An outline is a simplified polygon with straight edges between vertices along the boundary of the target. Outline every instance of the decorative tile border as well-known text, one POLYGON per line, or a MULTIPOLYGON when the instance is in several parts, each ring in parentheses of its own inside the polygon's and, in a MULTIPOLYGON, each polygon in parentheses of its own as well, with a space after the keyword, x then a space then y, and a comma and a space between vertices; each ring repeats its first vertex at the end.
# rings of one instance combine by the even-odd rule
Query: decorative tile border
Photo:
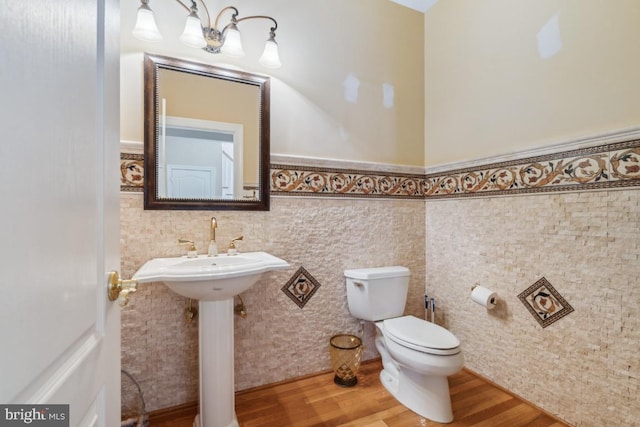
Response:
MULTIPOLYGON (((602 145, 521 159, 457 169, 430 174, 405 173, 281 164, 271 164, 271 194, 281 196, 350 197, 405 199, 428 199, 472 197, 567 191, 578 191, 640 186, 640 138, 628 141, 602 145)), ((122 153, 121 158, 121 190, 128 192, 143 192, 143 155, 122 153)))
POLYGON ((120 158, 121 184, 121 191, 126 192, 143 192, 144 178, 144 158, 143 154, 121 153, 120 158))
POLYGON ((278 165, 271 164, 271 194, 283 195, 363 197, 378 197, 411 198, 423 199, 423 179, 422 175, 394 174, 384 174, 377 172, 360 171, 356 170, 324 169, 309 167, 278 165))
POLYGON ((445 174, 427 175, 425 179, 425 198, 436 198, 500 195, 557 191, 586 190, 636 186, 640 186, 640 140, 630 141, 575 150, 524 159, 492 164, 485 166, 451 171, 445 174))
POLYGON ((300 267, 290 279, 281 289, 288 297, 302 309, 321 286, 319 282, 303 267, 300 267))
POLYGON ((428 199, 460 197, 504 195, 541 192, 602 189, 621 187, 640 186, 640 139, 625 142, 599 146, 492 164, 428 175, 388 174, 373 172, 280 165, 271 165, 271 193, 279 195, 406 198, 428 199))
POLYGON ((574 311, 573 307, 569 304, 547 280, 543 277, 517 296, 532 315, 544 329, 545 328, 565 316, 574 311))

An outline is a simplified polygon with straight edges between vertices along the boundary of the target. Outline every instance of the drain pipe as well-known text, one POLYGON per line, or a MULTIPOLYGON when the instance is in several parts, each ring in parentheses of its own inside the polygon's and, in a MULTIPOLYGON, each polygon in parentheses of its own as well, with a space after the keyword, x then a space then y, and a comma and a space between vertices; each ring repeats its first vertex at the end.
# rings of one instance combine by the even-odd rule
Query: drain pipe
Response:
POLYGON ((243 318, 247 318, 247 311, 243 301, 239 294, 237 297, 239 299, 239 303, 234 306, 234 314, 239 316, 243 318))
POLYGON ((121 422, 121 427, 149 427, 149 423, 148 416, 146 412, 144 397, 140 387, 138 383, 131 374, 124 370, 121 370, 121 373, 125 375, 133 382, 136 387, 138 391, 138 395, 141 402, 141 412, 138 418, 132 418, 125 420, 121 422))

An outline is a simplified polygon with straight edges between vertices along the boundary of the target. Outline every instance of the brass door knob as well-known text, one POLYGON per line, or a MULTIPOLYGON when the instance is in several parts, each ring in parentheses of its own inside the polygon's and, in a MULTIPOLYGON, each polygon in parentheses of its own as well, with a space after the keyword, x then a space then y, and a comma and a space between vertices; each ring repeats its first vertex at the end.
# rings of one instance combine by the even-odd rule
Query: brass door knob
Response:
POLYGON ((117 301, 122 308, 128 304, 128 295, 136 290, 138 282, 137 280, 123 280, 119 278, 119 274, 116 270, 109 273, 108 280, 108 296, 110 301, 117 301))

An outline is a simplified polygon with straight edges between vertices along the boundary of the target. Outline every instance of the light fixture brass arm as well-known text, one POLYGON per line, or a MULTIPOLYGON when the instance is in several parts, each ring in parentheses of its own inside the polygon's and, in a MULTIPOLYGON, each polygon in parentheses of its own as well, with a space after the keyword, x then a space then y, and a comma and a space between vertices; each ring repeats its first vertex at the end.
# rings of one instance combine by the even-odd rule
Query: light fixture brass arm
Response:
POLYGON ((237 22, 236 18, 239 13, 238 9, 232 6, 227 6, 220 11, 216 17, 213 28, 214 30, 218 31, 218 26, 219 20, 221 16, 225 11, 229 10, 233 10, 234 12, 231 19, 231 23, 224 27, 223 31, 219 31, 221 34, 225 30, 233 23, 237 22))
POLYGON ((174 0, 178 3, 183 7, 190 13, 191 11, 191 9, 186 5, 179 0, 174 0))
POLYGON ((278 25, 276 20, 273 18, 269 16, 263 15, 256 15, 254 16, 249 16, 237 19, 237 22, 239 22, 250 19, 258 19, 258 18, 271 20, 274 24, 273 28, 272 26, 271 28, 271 32, 274 33, 277 29, 278 25))
POLYGON ((205 12, 207 16, 207 27, 211 27, 211 20, 209 12, 207 7, 203 0, 200 0, 200 1, 204 8, 205 12))

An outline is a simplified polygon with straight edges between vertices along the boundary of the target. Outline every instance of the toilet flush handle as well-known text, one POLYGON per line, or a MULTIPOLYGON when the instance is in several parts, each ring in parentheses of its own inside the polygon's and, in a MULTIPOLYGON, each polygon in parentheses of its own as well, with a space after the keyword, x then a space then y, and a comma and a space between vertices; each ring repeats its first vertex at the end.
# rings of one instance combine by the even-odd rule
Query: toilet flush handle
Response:
POLYGON ((353 282, 355 287, 358 288, 362 289, 364 286, 365 285, 361 282, 354 282, 356 281, 353 282))

